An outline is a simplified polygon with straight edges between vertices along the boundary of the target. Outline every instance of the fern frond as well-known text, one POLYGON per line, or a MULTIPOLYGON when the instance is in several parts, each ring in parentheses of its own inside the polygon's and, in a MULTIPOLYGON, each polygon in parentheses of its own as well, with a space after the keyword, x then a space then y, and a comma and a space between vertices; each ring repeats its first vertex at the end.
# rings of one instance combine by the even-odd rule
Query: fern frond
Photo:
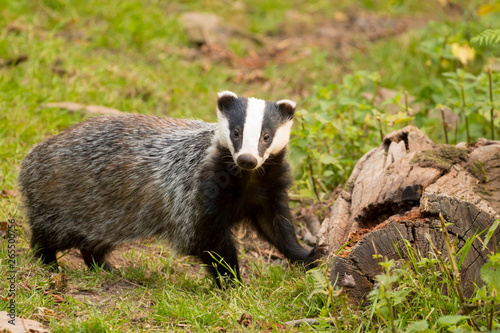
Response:
POLYGON ((314 288, 313 293, 322 292, 327 290, 328 288, 328 282, 324 275, 322 271, 317 269, 313 269, 306 272, 312 277, 313 281, 313 284, 314 288))
POLYGON ((500 43, 500 29, 487 29, 478 35, 473 37, 471 40, 471 43, 480 46, 488 46, 494 44, 500 43))

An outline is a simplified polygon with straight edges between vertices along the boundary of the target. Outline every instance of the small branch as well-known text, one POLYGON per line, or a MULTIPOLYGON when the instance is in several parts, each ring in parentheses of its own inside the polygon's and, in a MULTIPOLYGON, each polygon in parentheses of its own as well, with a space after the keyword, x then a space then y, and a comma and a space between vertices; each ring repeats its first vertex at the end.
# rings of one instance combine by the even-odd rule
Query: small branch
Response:
POLYGON ((383 142, 384 138, 384 135, 382 127, 382 122, 380 117, 378 117, 376 118, 378 122, 380 127, 379 128, 381 138, 381 142, 383 142))
MULTIPOLYGON (((466 303, 466 299, 464 295, 462 284, 461 277, 456 260, 455 255, 455 250, 448 233, 446 223, 442 214, 440 212, 439 217, 441 222, 442 232, 446 249, 448 253, 448 258, 450 262, 452 270, 451 281, 455 285, 455 289, 459 297, 462 309, 466 310, 468 307, 466 303)), ((469 323, 473 326, 479 331, 480 329, 473 319, 472 317, 468 319, 469 323)))
POLYGON ((440 66, 442 59, 443 61, 443 56, 444 50, 448 42, 449 37, 447 34, 444 38, 443 43, 442 43, 437 62, 437 72, 441 72, 440 70, 440 66))
POLYGON ((306 223, 307 227, 311 233, 311 234, 315 236, 318 234, 320 227, 321 229, 321 224, 317 217, 314 215, 306 215, 305 217, 304 215, 304 220, 306 223))
POLYGON ((405 101, 405 111, 408 116, 410 116, 408 102, 408 91, 406 90, 404 91, 405 101))
POLYGON ((466 114, 465 116, 466 131, 467 135, 467 143, 468 145, 471 141, 470 139, 469 126, 468 117, 466 114))
POLYGON ((444 131, 446 144, 449 144, 448 137, 447 129, 448 125, 445 119, 444 110, 443 106, 442 108, 441 106, 439 109, 441 113, 442 119, 442 123, 444 131))
POLYGON ((319 186, 323 191, 324 193, 328 193, 329 191, 326 187, 322 182, 320 178, 317 178, 316 180, 319 186))
POLYGON ((0 67, 11 67, 16 66, 19 64, 28 60, 28 56, 26 55, 20 55, 20 56, 10 59, 6 60, 0 59, 0 67))
MULTIPOLYGON (((494 313, 495 303, 493 299, 492 301, 491 308, 490 308, 488 321, 488 325, 487 327, 489 331, 491 331, 493 326, 492 327, 494 313)), ((490 69, 490 74, 491 72, 491 67, 490 69)))
POLYGON ((448 257, 450 261, 453 274, 452 276, 456 279, 456 288, 461 304, 465 304, 465 299, 462 287, 460 272, 459 272, 455 257, 454 249, 448 234, 446 224, 443 215, 440 213, 439 215, 441 223, 443 237, 445 242, 446 249, 448 253, 448 257))
MULTIPOLYGON (((288 321, 283 324, 287 326, 299 327, 302 323, 306 323, 309 325, 319 325, 320 323, 317 319, 313 318, 306 318, 302 319, 288 321)), ((329 320, 328 323, 333 324, 333 322, 329 320)))
POLYGON ((489 80, 489 95, 491 107, 490 112, 490 118, 491 134, 492 140, 495 140, 494 129, 494 108, 493 93, 492 74, 492 70, 490 65, 488 74, 489 80))
POLYGON ((460 86, 462 101, 461 115, 465 118, 466 126, 467 140, 467 144, 471 143, 470 142, 470 135, 469 130, 468 117, 465 113, 466 102, 465 101, 465 93, 464 88, 462 83, 461 82, 460 86))
MULTIPOLYGON (((311 161, 312 161, 312 157, 309 151, 308 153, 308 158, 309 160, 308 165, 311 178, 314 192, 316 197, 318 201, 321 201, 318 193, 316 181, 314 177, 313 169, 311 161)), ((301 126, 303 131, 305 131, 305 127, 303 122, 301 122, 301 126)))
POLYGON ((309 161, 308 166, 309 166, 309 170, 311 175, 312 185, 313 183, 313 188, 316 198, 317 196, 318 201, 321 201, 318 193, 316 181, 314 177, 312 165, 311 161, 309 161))

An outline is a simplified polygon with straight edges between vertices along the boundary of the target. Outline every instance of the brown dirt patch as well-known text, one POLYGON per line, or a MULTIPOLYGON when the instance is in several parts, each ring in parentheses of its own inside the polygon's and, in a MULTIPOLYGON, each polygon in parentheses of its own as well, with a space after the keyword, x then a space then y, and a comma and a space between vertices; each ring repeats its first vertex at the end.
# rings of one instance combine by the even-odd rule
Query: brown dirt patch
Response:
POLYGON ((272 64, 288 64, 310 57, 312 48, 320 48, 341 61, 349 59, 353 51, 363 51, 368 43, 398 35, 412 29, 422 27, 430 18, 416 15, 395 17, 385 14, 371 12, 357 8, 352 8, 342 12, 336 12, 333 18, 320 13, 309 14, 291 10, 287 13, 284 21, 274 34, 265 36, 251 34, 257 41, 246 35, 242 36, 239 28, 225 27, 220 29, 219 33, 235 37, 240 41, 246 41, 250 43, 244 55, 239 55, 230 50, 228 46, 216 38, 213 42, 207 41, 195 47, 171 50, 168 51, 179 54, 185 57, 188 62, 198 58, 202 61, 204 69, 209 70, 212 63, 224 63, 236 70, 235 77, 235 83, 263 83, 267 81, 261 70, 272 64))

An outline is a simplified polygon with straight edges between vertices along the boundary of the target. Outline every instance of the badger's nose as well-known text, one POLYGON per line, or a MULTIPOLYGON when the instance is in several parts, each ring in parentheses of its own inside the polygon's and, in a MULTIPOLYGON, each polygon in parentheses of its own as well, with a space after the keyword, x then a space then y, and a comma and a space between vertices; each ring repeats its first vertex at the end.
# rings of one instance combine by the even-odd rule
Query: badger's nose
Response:
POLYGON ((237 163, 240 168, 248 170, 254 169, 257 165, 257 159, 251 155, 247 154, 242 154, 244 155, 240 155, 237 159, 237 163))

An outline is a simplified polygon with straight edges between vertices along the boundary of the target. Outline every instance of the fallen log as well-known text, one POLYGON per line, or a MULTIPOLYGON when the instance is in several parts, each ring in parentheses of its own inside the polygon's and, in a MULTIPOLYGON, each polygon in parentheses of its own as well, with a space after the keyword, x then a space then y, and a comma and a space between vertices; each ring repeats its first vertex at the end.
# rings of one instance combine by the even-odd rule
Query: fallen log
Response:
MULTIPOLYGON (((408 259, 408 254, 401 240, 405 239, 426 258, 431 246, 426 238, 427 233, 440 252, 446 253, 439 217, 440 212, 448 223, 453 223, 448 229, 450 236, 456 239, 458 250, 462 247, 467 239, 488 228, 500 216, 500 142, 482 139, 470 145, 460 144, 456 146, 435 144, 417 128, 410 126, 385 136, 381 146, 371 150, 357 163, 345 187, 333 205, 330 216, 323 222, 318 236, 320 244, 326 244, 331 254, 341 250, 333 259, 330 268, 330 281, 346 288, 352 301, 360 302, 373 287, 376 275, 382 272, 377 260, 373 257, 376 253, 393 260, 408 259)), ((486 260, 486 254, 479 240, 475 240, 461 268, 462 283, 466 294, 470 296, 475 282, 479 280, 479 270, 486 260)), ((500 229, 490 241, 490 249, 494 241, 500 239, 500 229)))

